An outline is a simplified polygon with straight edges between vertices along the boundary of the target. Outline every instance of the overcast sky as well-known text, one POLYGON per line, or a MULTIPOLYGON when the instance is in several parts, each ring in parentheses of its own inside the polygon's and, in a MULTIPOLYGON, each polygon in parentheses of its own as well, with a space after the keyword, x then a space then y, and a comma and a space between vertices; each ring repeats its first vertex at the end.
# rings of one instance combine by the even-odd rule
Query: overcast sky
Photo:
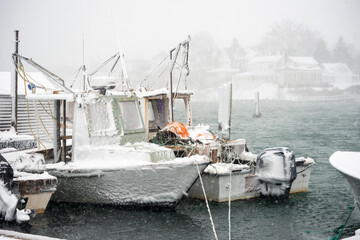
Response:
POLYGON ((229 46, 234 37, 238 38, 243 46, 249 46, 257 44, 272 24, 285 18, 297 20, 304 23, 312 29, 320 31, 331 48, 339 37, 343 36, 346 42, 353 44, 359 51, 360 47, 360 1, 356 0, 280 0, 276 1, 266 0, 224 0, 220 1, 204 0, 122 0, 118 1, 90 0, 83 1, 69 0, 56 1, 52 0, 0 0, 0 71, 8 71, 12 70, 10 55, 13 50, 14 35, 13 30, 20 29, 20 53, 35 60, 46 67, 62 76, 68 74, 82 64, 82 50, 83 32, 85 36, 85 63, 96 66, 118 50, 117 38, 118 34, 126 57, 131 59, 138 58, 148 58, 162 51, 170 49, 189 35, 202 31, 206 31, 210 33, 219 47, 229 46))

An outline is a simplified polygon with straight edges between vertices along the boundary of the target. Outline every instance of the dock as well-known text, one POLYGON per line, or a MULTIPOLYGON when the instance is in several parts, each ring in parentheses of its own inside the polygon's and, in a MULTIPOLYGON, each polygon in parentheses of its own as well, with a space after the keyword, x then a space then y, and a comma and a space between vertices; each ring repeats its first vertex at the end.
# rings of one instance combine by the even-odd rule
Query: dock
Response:
MULTIPOLYGON (((23 233, 14 231, 4 230, 0 229, 0 239, 5 240, 61 240, 61 239, 57 238, 53 238, 45 236, 36 235, 23 233)), ((63 238, 62 240, 65 240, 63 238)))

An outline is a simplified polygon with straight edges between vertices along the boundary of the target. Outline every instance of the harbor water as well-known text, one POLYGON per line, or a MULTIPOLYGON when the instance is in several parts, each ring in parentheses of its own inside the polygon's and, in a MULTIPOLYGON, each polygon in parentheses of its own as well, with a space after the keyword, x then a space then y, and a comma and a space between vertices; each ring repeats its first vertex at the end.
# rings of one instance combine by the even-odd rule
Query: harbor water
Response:
MULTIPOLYGON (((292 195, 286 201, 274 203, 260 198, 231 202, 231 239, 329 239, 335 235, 332 230, 344 223, 349 213, 347 207, 355 205, 353 196, 346 180, 327 161, 334 151, 360 151, 360 101, 330 102, 261 102, 260 106, 261 118, 252 118, 256 108, 253 102, 233 101, 231 138, 246 138, 250 152, 258 153, 267 147, 284 146, 289 147, 297 156, 312 157, 317 162, 312 170, 309 188, 309 192, 292 195)), ((27 226, 22 228, 3 224, 3 228, 66 239, 214 239, 208 212, 204 201, 185 198, 174 211, 153 211, 120 209, 116 207, 91 205, 50 203, 46 212, 35 217, 27 226)), ((194 124, 209 124, 213 130, 217 128, 217 103, 192 102, 194 124)), ((229 239, 228 203, 209 203, 216 230, 219 239, 229 239)), ((351 236, 360 226, 360 211, 355 209, 342 235, 351 236)), ((184 121, 180 116, 177 120, 184 121)))

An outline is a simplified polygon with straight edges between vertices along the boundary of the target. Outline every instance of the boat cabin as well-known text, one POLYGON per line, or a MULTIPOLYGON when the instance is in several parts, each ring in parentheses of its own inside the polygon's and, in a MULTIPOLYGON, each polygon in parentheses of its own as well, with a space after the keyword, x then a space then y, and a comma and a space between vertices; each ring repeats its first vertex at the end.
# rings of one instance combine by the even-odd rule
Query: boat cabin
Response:
POLYGON ((133 93, 128 93, 118 92, 117 94, 111 95, 106 95, 96 94, 80 96, 77 98, 74 109, 73 150, 78 146, 91 145, 95 146, 116 145, 122 145, 126 143, 132 143, 144 141, 146 134, 143 120, 141 114, 138 99, 133 93))
MULTIPOLYGON (((158 131, 174 121, 172 114, 170 112, 169 100, 166 89, 163 91, 158 91, 148 92, 144 94, 140 94, 140 103, 145 125, 146 132, 146 136, 147 140, 149 140, 156 135, 158 131)), ((186 116, 186 125, 192 126, 192 115, 191 111, 190 98, 193 93, 185 91, 184 92, 174 93, 174 100, 183 100, 185 106, 186 116)))

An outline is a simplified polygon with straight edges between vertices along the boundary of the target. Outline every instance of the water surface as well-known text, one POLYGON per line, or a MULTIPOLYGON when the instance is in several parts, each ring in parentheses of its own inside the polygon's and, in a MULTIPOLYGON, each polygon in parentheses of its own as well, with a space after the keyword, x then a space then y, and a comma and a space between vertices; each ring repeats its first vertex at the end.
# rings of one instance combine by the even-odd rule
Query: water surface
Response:
MULTIPOLYGON (((266 147, 287 146, 298 156, 311 157, 316 161, 310 180, 309 192, 292 195, 288 200, 278 203, 270 203, 263 199, 254 199, 232 202, 231 207, 231 239, 328 239, 334 235, 331 231, 344 222, 348 214, 347 206, 353 205, 353 198, 348 184, 341 174, 331 167, 328 160, 332 153, 339 150, 348 151, 360 151, 360 102, 350 102, 303 103, 297 102, 262 102, 260 108, 263 118, 253 119, 255 107, 253 102, 233 102, 232 138, 247 138, 249 151, 258 153, 266 147)), ((46 213, 33 219, 27 231, 31 233, 69 239, 213 239, 213 234, 205 202, 193 199, 184 199, 174 211, 158 212, 135 210, 127 210, 106 206, 51 203, 46 213)), ((217 103, 208 103, 196 102, 192 104, 194 124, 206 123, 216 130, 217 124, 217 103)), ((209 203, 219 239, 228 239, 228 203, 209 203)), ((356 209, 350 219, 343 236, 349 236, 360 227, 360 212, 356 209)))

